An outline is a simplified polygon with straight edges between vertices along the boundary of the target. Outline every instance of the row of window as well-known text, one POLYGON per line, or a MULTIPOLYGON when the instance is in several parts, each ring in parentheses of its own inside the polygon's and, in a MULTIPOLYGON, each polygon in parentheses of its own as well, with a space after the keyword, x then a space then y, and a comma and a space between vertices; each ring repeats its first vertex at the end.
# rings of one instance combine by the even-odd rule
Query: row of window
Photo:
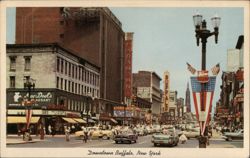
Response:
MULTIPOLYGON (((30 71, 31 69, 31 56, 24 56, 25 63, 24 70, 26 71, 30 71)), ((16 58, 18 57, 14 56, 11 56, 9 57, 10 61, 10 71, 15 71, 16 69, 16 58)))
MULTIPOLYGON (((9 87, 11 88, 15 88, 16 86, 16 77, 14 76, 10 76, 10 81, 9 79, 10 82, 9 87)), ((25 76, 23 77, 27 80, 26 81, 30 79, 30 76, 25 76)))
POLYGON ((57 57, 57 72, 61 73, 62 74, 68 75, 68 76, 76 79, 83 82, 97 86, 99 86, 99 76, 96 74, 87 70, 83 67, 76 65, 65 60, 59 57, 57 57))
POLYGON ((66 91, 81 95, 85 95, 89 93, 91 93, 93 97, 94 96, 99 96, 99 90, 83 85, 77 83, 61 78, 57 77, 57 79, 56 88, 66 91))
MULTIPOLYGON (((75 111, 85 111, 86 113, 87 109, 87 103, 83 101, 75 100, 71 99, 67 98, 69 99, 65 99, 63 102, 64 106, 66 106, 68 110, 75 111)), ((57 98, 57 104, 60 104, 61 100, 60 98, 57 98)), ((88 110, 91 111, 91 106, 90 107, 89 105, 88 110)))

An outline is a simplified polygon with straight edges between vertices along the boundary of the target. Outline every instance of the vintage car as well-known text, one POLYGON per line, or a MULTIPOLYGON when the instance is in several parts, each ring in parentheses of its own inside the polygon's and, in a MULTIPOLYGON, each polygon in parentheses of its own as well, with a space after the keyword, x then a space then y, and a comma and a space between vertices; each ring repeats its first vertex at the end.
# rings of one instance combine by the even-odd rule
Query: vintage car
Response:
POLYGON ((114 137, 114 140, 116 144, 118 143, 122 143, 126 142, 131 143, 133 142, 136 143, 138 138, 138 135, 130 129, 126 130, 122 130, 119 134, 114 137))
POLYGON ((187 139, 194 138, 198 138, 200 136, 200 132, 199 128, 193 128, 186 130, 182 131, 183 133, 187 138, 187 139))
MULTIPOLYGON (((110 130, 103 130, 98 127, 88 127, 87 130, 90 131, 91 134, 91 138, 94 139, 98 138, 107 139, 113 138, 113 132, 110 130)), ((77 138, 82 139, 84 135, 83 132, 83 130, 75 132, 76 139, 77 138)))
POLYGON ((221 137, 223 138, 227 141, 229 141, 239 139, 237 140, 242 139, 243 139, 244 135, 244 131, 245 130, 241 129, 235 132, 225 132, 223 136, 221 137))
POLYGON ((179 137, 175 130, 176 129, 169 129, 165 130, 167 131, 166 133, 164 129, 162 130, 164 131, 157 133, 153 134, 151 142, 155 145, 153 146, 162 145, 173 146, 177 146, 179 141, 179 137))

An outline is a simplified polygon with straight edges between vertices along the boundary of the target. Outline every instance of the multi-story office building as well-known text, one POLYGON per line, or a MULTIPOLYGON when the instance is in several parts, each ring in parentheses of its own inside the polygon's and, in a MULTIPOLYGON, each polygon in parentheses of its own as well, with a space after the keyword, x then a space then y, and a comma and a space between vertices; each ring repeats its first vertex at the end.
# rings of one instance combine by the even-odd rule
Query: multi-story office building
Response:
POLYGON ((113 111, 113 107, 121 104, 124 100, 124 33, 120 22, 108 8, 100 8, 92 7, 88 8, 74 7, 73 8, 67 7, 16 7, 16 43, 19 44, 44 43, 58 43, 76 55, 87 60, 100 68, 100 92, 99 90, 100 98, 99 97, 100 105, 100 118, 104 120, 108 120, 111 118, 113 111))
POLYGON ((171 122, 174 123, 176 122, 177 118, 177 91, 170 91, 169 96, 169 111, 171 118, 171 122))
MULTIPOLYGON (((95 99, 100 97, 100 68, 57 44, 12 44, 7 46, 7 54, 6 58, 7 66, 7 101, 8 121, 10 121, 12 116, 21 116, 25 117, 25 109, 24 102, 29 96, 30 99, 36 101, 32 104, 33 116, 40 117, 46 128, 50 124, 56 127, 58 131, 63 130, 62 119, 70 123, 77 123, 77 119, 81 123, 88 123, 81 119, 83 113, 91 116, 95 116, 100 113, 98 104, 95 104, 95 99), (28 91, 24 86, 25 82, 31 79, 35 80, 35 88, 31 89, 30 96, 28 91)), ((91 123, 91 118, 87 120, 91 123)))
POLYGON ((162 105, 161 98, 160 83, 161 79, 155 72, 147 71, 140 71, 137 73, 133 73, 133 87, 136 87, 137 89, 137 96, 141 98, 145 99, 151 102, 152 102, 151 110, 153 114, 160 114, 161 110, 161 103, 162 105))

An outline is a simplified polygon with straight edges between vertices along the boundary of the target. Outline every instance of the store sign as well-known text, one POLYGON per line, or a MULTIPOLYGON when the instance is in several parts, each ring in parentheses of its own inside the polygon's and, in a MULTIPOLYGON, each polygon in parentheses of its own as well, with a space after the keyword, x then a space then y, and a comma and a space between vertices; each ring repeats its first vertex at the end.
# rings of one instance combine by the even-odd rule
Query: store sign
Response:
MULTIPOLYGON (((27 91, 23 92, 24 91, 17 91, 15 92, 7 92, 7 102, 8 106, 22 106, 22 102, 28 99, 29 95, 27 91)), ((42 106, 43 105, 47 105, 47 104, 52 102, 53 96, 52 92, 44 92, 40 91, 36 92, 31 91, 30 98, 31 100, 35 100, 35 104, 34 102, 33 106, 38 106, 38 105, 42 106)))

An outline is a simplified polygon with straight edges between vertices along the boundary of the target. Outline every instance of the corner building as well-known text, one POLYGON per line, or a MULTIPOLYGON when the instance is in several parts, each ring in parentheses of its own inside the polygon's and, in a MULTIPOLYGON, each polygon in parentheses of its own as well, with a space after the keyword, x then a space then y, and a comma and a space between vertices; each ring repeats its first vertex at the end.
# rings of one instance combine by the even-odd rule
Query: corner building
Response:
POLYGON ((7 73, 7 114, 8 132, 15 132, 15 128, 19 128, 21 124, 26 124, 26 119, 24 122, 20 122, 21 118, 25 118, 25 111, 26 107, 22 104, 28 96, 28 90, 24 88, 25 79, 35 79, 35 88, 31 90, 30 98, 35 100, 35 102, 32 106, 32 118, 38 118, 33 127, 36 129, 40 125, 44 126, 47 130, 49 125, 53 126, 56 129, 57 133, 63 133, 63 127, 65 123, 75 124, 88 123, 95 121, 89 118, 88 122, 83 120, 83 114, 87 114, 94 117, 100 113, 98 106, 91 98, 99 98, 100 94, 100 68, 97 66, 75 55, 70 51, 57 44, 15 44, 7 45, 7 54, 6 59, 7 65, 6 69, 7 73))
POLYGON ((58 43, 66 49, 71 50, 76 55, 86 60, 100 68, 100 108, 101 110, 100 119, 109 121, 108 120, 112 117, 113 107, 121 104, 124 98, 124 33, 120 22, 108 8, 99 8, 93 7, 87 8, 73 7, 75 8, 63 7, 21 7, 16 7, 16 44, 47 43, 58 43))

